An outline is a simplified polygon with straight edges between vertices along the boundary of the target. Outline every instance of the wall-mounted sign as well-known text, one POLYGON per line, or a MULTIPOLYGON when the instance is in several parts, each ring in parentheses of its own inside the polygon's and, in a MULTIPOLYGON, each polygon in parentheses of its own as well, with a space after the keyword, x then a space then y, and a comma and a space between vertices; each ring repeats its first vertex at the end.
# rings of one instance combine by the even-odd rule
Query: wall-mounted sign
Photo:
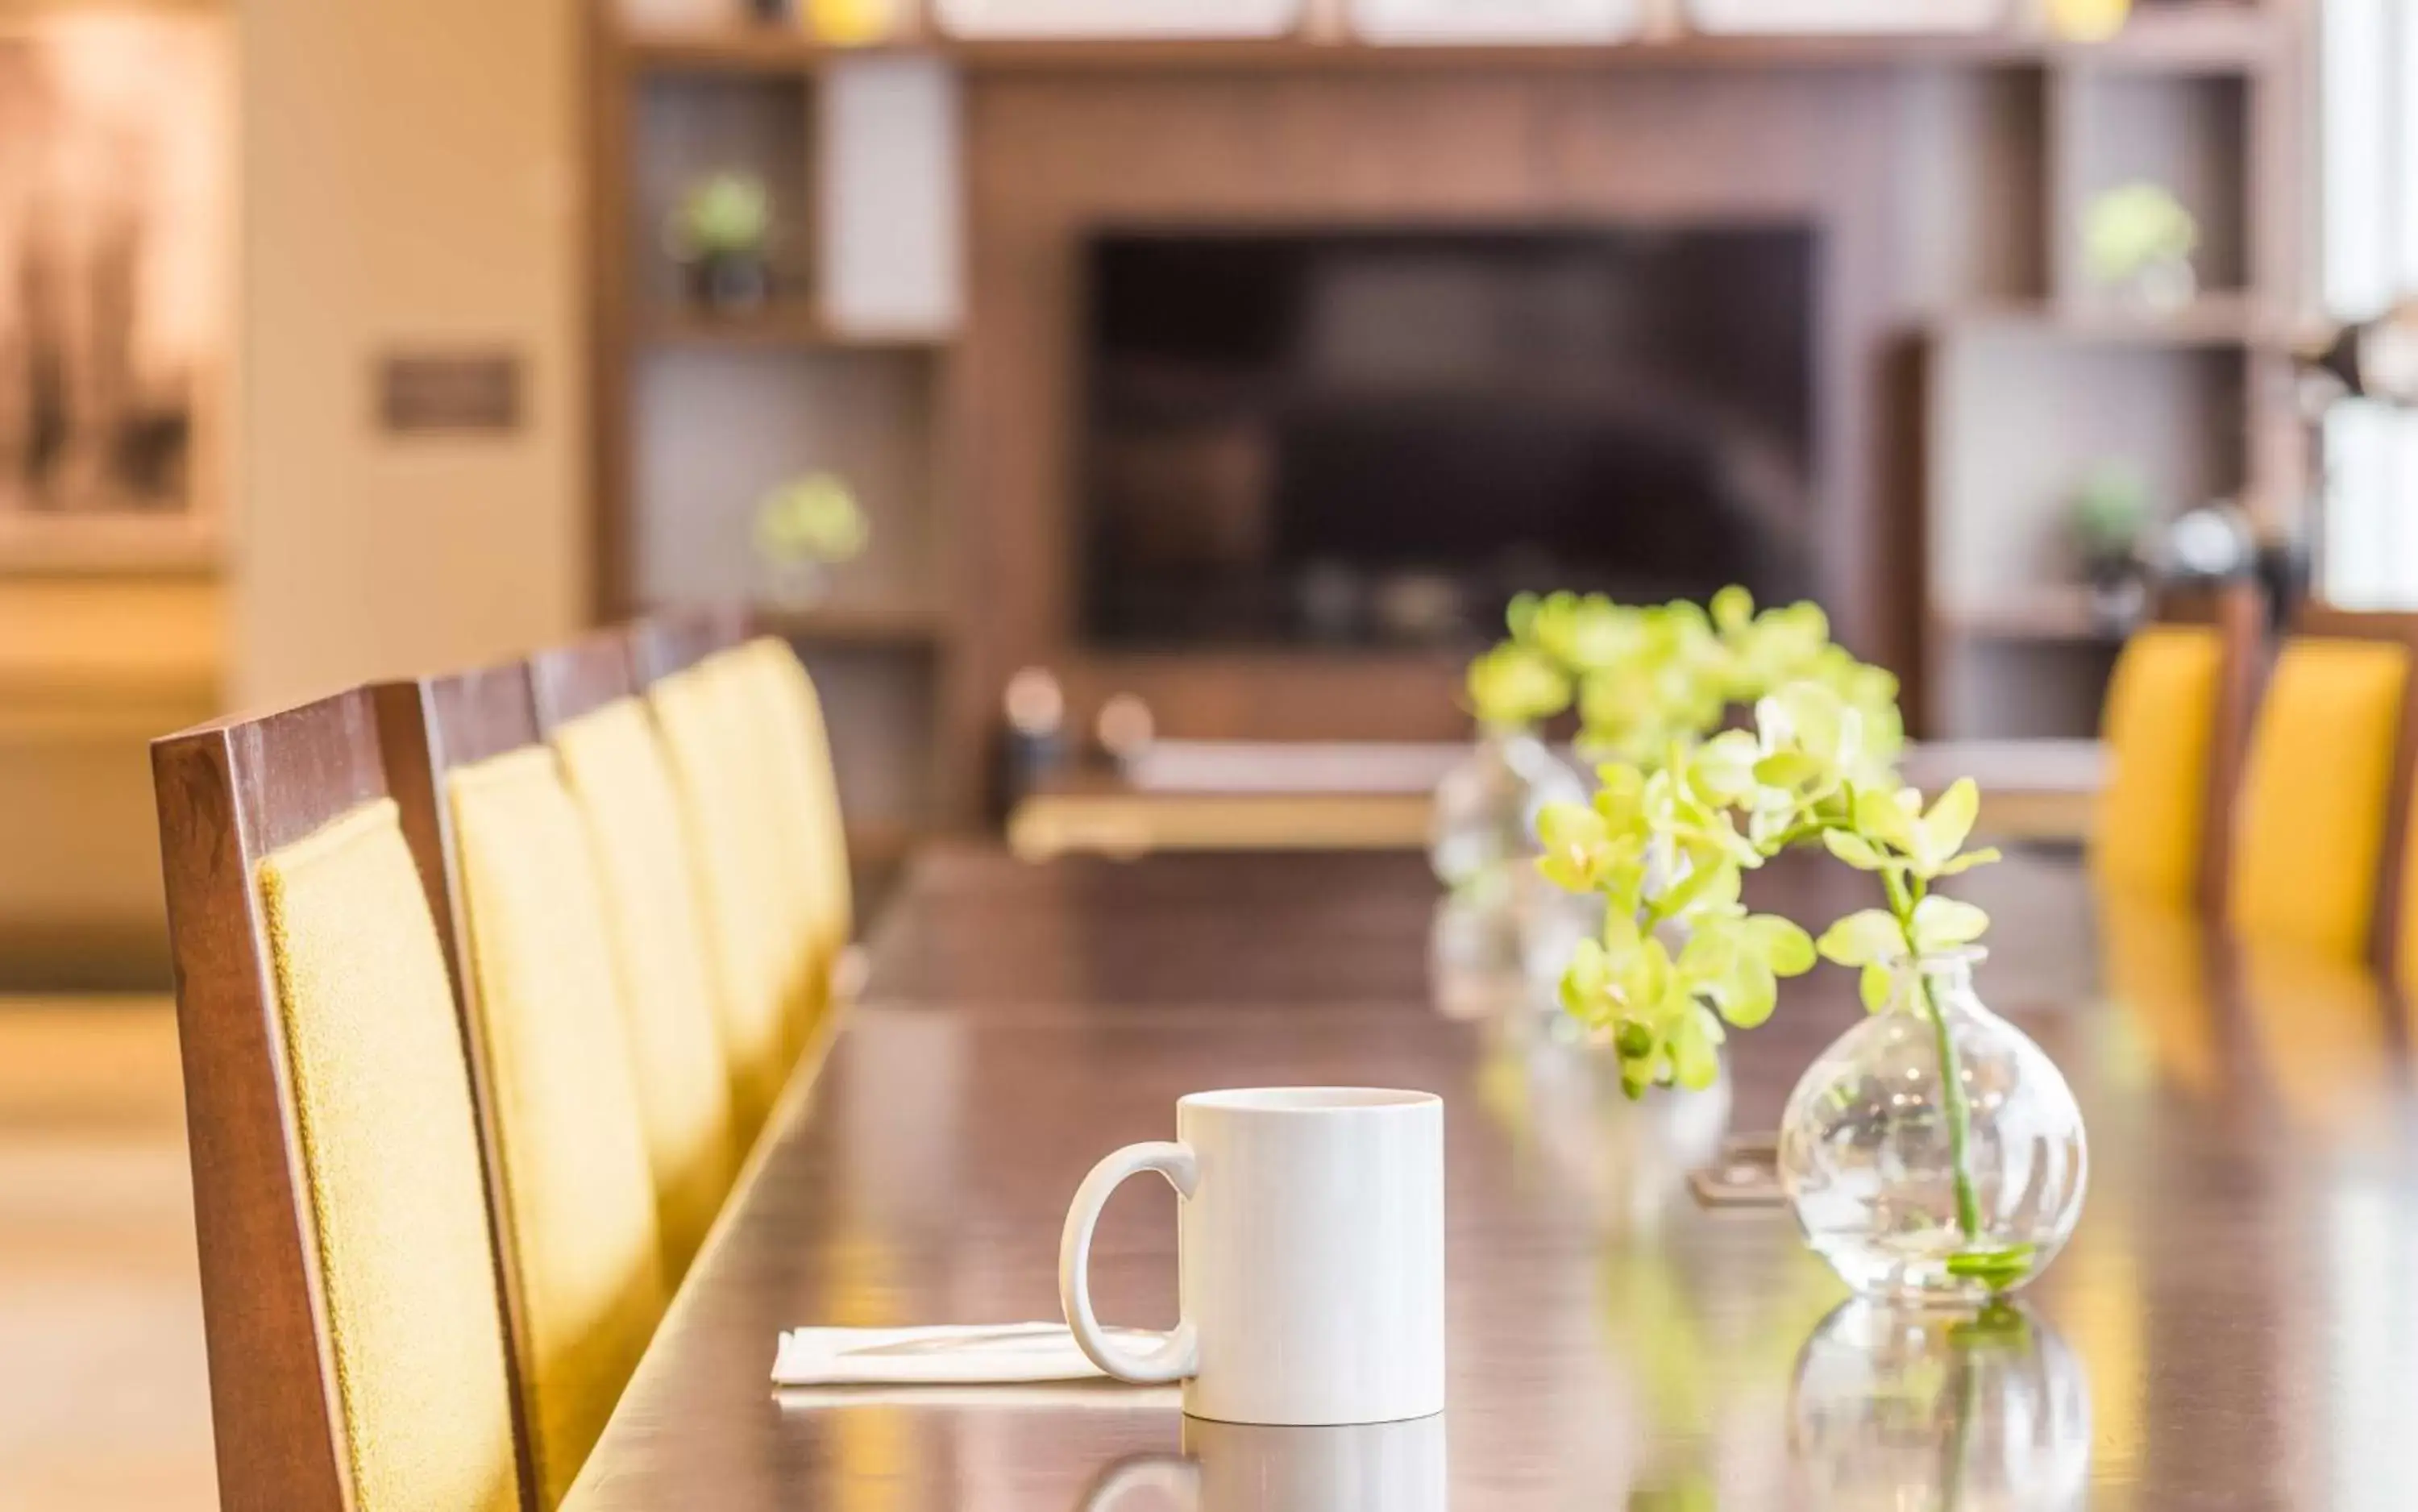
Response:
POLYGON ((1386 44, 1554 43, 1618 41, 1636 34, 1641 24, 1640 0, 1353 0, 1352 18, 1354 32, 1367 40, 1386 44))
POLYGON ((378 411, 381 427, 389 434, 409 435, 513 433, 521 427, 523 412, 523 362, 515 353, 482 350, 443 352, 424 351, 388 354, 378 361, 378 411))
POLYGON ((955 36, 983 38, 1272 38, 1289 35, 1300 26, 1303 0, 938 0, 937 10, 941 28, 955 36))

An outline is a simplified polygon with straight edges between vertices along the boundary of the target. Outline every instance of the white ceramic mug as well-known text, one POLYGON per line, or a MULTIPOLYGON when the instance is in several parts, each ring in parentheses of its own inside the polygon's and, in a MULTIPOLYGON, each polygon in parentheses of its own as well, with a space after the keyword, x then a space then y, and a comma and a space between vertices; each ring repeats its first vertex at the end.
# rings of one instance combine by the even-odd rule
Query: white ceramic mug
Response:
POLYGON ((1140 1507, 1174 1507, 1199 1512, 1445 1512, 1450 1504, 1445 1416, 1439 1414, 1405 1422, 1322 1428, 1245 1426, 1193 1419, 1185 1426, 1183 1458, 1146 1454, 1123 1461, 1100 1476, 1080 1504, 1081 1512, 1137 1512, 1140 1507))
POLYGON ((1431 1093, 1366 1089, 1303 1088, 1216 1092, 1187 1095, 1177 1104, 1177 1142, 1131 1145, 1100 1161, 1078 1191, 1064 1227, 1059 1285, 1070 1331, 1086 1355, 1110 1376, 1141 1383, 1182 1382, 1187 1414, 1230 1423, 1303 1426, 1379 1423, 1428 1416, 1445 1409, 1443 1102, 1431 1093), (1161 1173, 1179 1193, 1179 1326, 1141 1347, 1104 1333, 1089 1297, 1088 1266, 1094 1229, 1110 1194, 1125 1179, 1147 1170, 1161 1173))

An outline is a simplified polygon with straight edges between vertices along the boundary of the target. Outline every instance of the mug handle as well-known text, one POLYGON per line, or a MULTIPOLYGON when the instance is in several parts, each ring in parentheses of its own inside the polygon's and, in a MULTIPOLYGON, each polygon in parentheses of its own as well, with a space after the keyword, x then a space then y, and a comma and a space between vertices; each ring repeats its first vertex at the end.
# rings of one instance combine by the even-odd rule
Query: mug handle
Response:
POLYGON ((1160 1384, 1182 1381, 1197 1372, 1197 1340, 1192 1325, 1186 1321, 1139 1351, 1112 1342, 1096 1320, 1089 1290, 1090 1251, 1096 1223, 1110 1196, 1125 1179, 1151 1170, 1163 1175, 1181 1197, 1190 1198, 1199 1181, 1198 1161, 1189 1147, 1172 1141, 1131 1145, 1108 1155, 1095 1166, 1076 1193, 1064 1229, 1059 1271, 1061 1298, 1070 1333, 1085 1355, 1110 1376, 1133 1383, 1160 1384))
POLYGON ((1201 1482, 1199 1463, 1189 1459, 1161 1454, 1146 1454, 1115 1462, 1094 1483, 1081 1504, 1082 1512, 1120 1512, 1131 1493, 1148 1491, 1182 1506, 1198 1505, 1201 1482))

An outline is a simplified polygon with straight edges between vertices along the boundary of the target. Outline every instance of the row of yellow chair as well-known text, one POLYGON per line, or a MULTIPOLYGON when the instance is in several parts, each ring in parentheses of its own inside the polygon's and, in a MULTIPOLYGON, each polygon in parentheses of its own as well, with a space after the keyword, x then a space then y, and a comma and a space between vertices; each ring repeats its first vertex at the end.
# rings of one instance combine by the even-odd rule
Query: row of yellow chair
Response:
POLYGON ((2418 664, 2418 616, 2354 613, 2316 607, 2302 612, 2265 674, 2254 718, 2243 720, 2264 657, 2256 636, 2220 620, 2155 625, 2132 637, 2118 659, 2104 725, 2112 766, 2094 835, 2094 867, 2105 884, 2181 906, 2203 905, 2239 935, 2347 962, 2364 962, 2418 979, 2418 849, 2405 821, 2410 781, 2410 683, 2418 664))
POLYGON ((570 1488, 732 1184, 746 1147, 827 1022, 831 977, 851 925, 848 865, 819 703, 804 670, 779 640, 743 640, 711 619, 655 624, 473 673, 365 688, 257 720, 222 722, 156 742, 155 758, 184 1048, 222 1495, 224 1504, 367 1512, 553 1508, 570 1488))

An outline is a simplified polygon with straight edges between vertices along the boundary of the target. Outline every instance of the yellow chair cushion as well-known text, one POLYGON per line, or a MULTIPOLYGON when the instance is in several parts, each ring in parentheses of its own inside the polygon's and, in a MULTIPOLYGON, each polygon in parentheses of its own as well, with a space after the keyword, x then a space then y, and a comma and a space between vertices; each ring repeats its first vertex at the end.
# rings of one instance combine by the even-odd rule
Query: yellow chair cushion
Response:
POLYGON ((357 1512, 516 1512, 519 1496, 501 1315, 476 1129, 458 1018, 428 904, 391 802, 381 800, 264 859, 258 871, 268 946, 284 1038, 341 1414, 340 1429, 357 1512))
POLYGON ((817 922, 827 948, 834 953, 847 945, 854 931, 852 881, 835 770, 822 704, 810 676, 788 644, 774 637, 756 642, 759 664, 768 667, 774 738, 786 756, 784 770, 793 789, 789 800, 800 815, 794 822, 807 833, 817 871, 815 899, 817 922))
POLYGON ((770 692, 753 653, 737 647, 710 658, 701 667, 719 710, 734 792, 741 793, 750 820, 742 832, 751 869, 767 889, 771 950, 766 968, 776 993, 784 1066, 791 1063, 819 1007, 824 957, 816 934, 815 865, 794 824, 795 810, 786 802, 780 753, 771 733, 770 692))
POLYGON ((853 929, 848 855, 834 770, 820 702, 807 673, 785 641, 766 636, 728 653, 726 693, 736 700, 736 716, 750 733, 767 835, 776 839, 785 913, 797 939, 788 1017, 794 1041, 809 1035, 827 1001, 833 967, 853 929))
POLYGON ((667 1279, 682 1275, 727 1193, 736 1167, 729 1067, 700 933, 695 868, 670 773, 644 704, 630 697, 559 727, 552 739, 595 855, 619 977, 653 1178, 667 1279))
POLYGON ((787 1078, 789 1036, 785 1019, 792 940, 781 910, 775 855, 765 843, 763 820, 754 796, 758 788, 735 700, 724 695, 722 664, 711 659, 652 683, 648 693, 690 837, 708 957, 715 977, 724 1044, 733 1078, 735 1127, 742 1140, 753 1138, 787 1078))
POLYGON ((2405 648, 2387 643, 2309 637, 2289 642, 2279 658, 2257 720, 2245 772, 2229 885, 2230 923, 2245 935, 2297 945, 2334 958, 2354 961, 2364 955, 2380 863, 2409 662, 2405 648))
POLYGON ((589 836, 550 750, 535 746, 455 771, 448 778, 481 1038, 487 1071, 513 1268, 521 1303, 523 1384, 542 1498, 549 1508, 561 1499, 602 1429, 661 1316, 666 1301, 653 1189, 604 909, 589 836))
POLYGON ((2091 851, 2094 872, 2110 887, 2177 904, 2192 903, 2205 838, 2202 832, 2223 663, 2223 642, 2215 631, 2204 627, 2154 626, 2133 636, 2118 660, 2106 700, 2103 734, 2110 757, 2109 780, 2100 798, 2091 851))

